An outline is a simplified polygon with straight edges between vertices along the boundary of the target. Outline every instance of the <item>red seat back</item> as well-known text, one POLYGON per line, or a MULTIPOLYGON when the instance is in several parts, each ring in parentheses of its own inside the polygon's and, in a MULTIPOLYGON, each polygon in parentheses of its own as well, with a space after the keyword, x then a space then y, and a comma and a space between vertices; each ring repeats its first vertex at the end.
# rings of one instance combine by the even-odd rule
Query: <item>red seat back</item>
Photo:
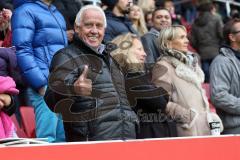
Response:
POLYGON ((206 93, 206 95, 208 99, 210 109, 212 112, 216 112, 215 108, 211 102, 210 93, 210 87, 209 83, 203 83, 202 86, 206 93))
POLYGON ((36 134, 35 131, 36 127, 35 122, 35 117, 34 108, 30 106, 21 106, 20 109, 20 113, 21 115, 23 128, 28 138, 36 138, 36 134))
POLYGON ((11 119, 13 122, 15 126, 16 130, 16 132, 19 138, 27 138, 27 136, 23 129, 21 128, 15 114, 14 113, 11 117, 11 119))

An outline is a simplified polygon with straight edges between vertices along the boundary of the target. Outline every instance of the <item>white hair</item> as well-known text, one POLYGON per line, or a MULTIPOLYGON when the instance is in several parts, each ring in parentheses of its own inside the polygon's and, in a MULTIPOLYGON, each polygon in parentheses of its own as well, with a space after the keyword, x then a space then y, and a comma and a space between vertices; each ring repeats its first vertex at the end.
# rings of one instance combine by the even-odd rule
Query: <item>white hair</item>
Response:
POLYGON ((75 20, 75 23, 78 27, 81 23, 81 19, 83 15, 84 12, 88 10, 94 10, 99 11, 102 15, 104 19, 104 28, 108 27, 107 26, 107 23, 105 14, 103 10, 99 6, 93 5, 85 5, 87 6, 83 6, 78 13, 75 20))

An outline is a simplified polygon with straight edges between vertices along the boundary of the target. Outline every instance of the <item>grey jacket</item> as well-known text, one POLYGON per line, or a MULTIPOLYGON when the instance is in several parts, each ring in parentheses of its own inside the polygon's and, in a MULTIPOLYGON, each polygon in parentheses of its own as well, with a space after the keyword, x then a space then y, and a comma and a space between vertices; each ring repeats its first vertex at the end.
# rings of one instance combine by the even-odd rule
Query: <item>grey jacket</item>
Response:
POLYGON ((211 95, 211 99, 216 108, 218 114, 222 120, 225 129, 224 132, 227 132, 227 130, 234 130, 240 133, 240 62, 235 55, 234 51, 230 48, 225 46, 220 49, 220 53, 214 60, 211 65, 210 70, 210 77, 211 95))

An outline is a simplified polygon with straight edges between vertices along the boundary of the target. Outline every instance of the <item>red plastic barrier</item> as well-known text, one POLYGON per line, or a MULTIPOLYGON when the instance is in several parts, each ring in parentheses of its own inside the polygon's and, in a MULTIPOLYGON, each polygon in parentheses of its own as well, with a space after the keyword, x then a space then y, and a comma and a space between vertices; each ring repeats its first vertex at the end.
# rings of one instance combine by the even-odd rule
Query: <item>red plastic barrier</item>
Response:
POLYGON ((240 136, 221 136, 217 137, 186 138, 170 139, 140 140, 124 142, 102 142, 82 143, 54 144, 39 146, 11 147, 0 148, 1 159, 6 160, 240 160, 240 136))

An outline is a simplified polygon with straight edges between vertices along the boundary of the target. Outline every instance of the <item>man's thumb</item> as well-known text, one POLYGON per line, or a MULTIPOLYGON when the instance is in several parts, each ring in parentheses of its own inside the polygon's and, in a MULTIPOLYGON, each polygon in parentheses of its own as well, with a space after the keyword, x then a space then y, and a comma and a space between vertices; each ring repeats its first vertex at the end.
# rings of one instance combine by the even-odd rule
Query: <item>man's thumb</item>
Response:
POLYGON ((80 80, 82 81, 87 78, 88 70, 88 65, 86 65, 85 64, 84 69, 81 75, 80 76, 80 80))

